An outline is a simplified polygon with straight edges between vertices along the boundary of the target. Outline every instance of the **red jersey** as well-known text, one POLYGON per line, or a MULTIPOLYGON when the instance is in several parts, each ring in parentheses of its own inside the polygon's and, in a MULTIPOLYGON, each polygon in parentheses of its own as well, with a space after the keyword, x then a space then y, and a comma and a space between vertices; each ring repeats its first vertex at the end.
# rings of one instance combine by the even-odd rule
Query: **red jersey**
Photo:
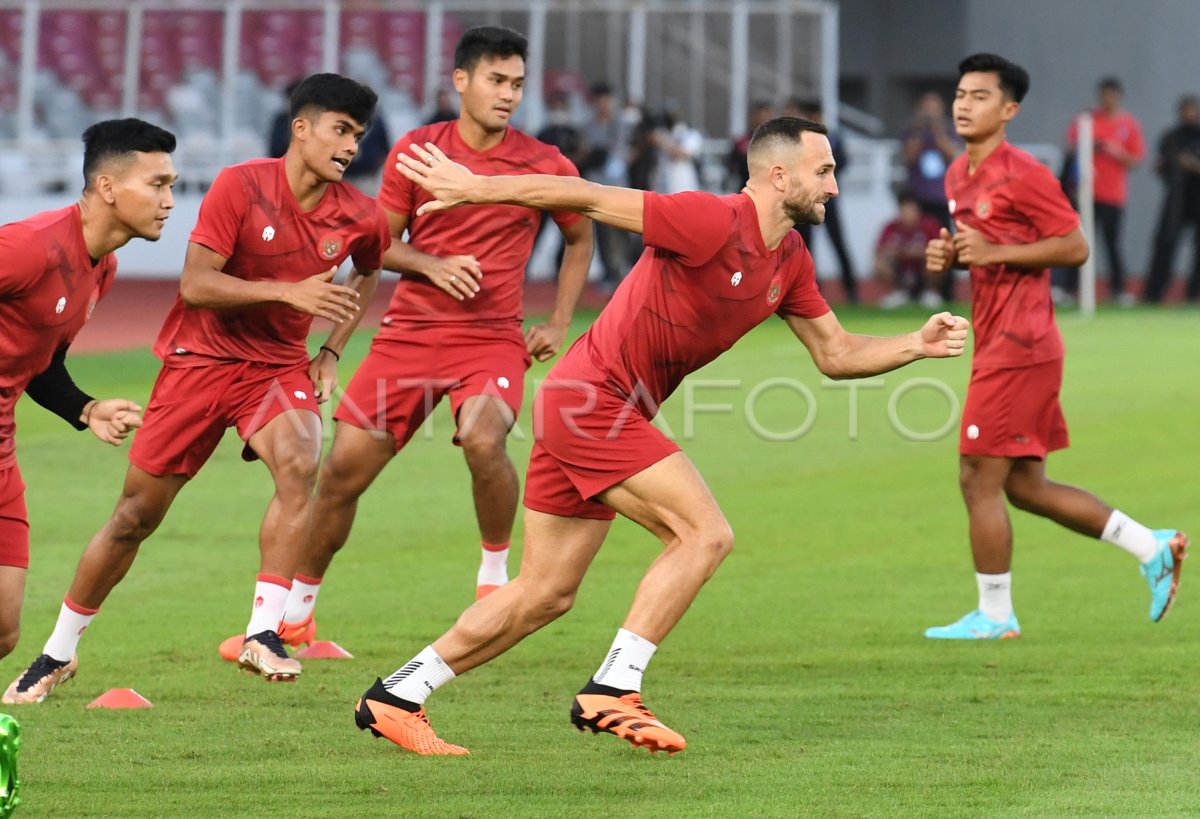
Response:
MULTIPOLYGON (((947 171, 945 187, 952 218, 982 232, 987 241, 999 244, 1026 244, 1050 237, 1067 235, 1079 226, 1079 219, 1052 173, 1029 154, 1003 141, 976 169, 973 175, 968 173, 968 157, 965 153, 956 158, 947 171)), ((971 267, 972 311, 975 339, 973 366, 1016 367, 1061 358, 1065 353, 1050 294, 1050 268, 1033 269, 994 265, 986 267, 971 267)))
POLYGON ((749 196, 740 193, 721 197, 695 191, 668 195, 645 192, 643 238, 647 248, 593 325, 576 341, 551 372, 550 379, 577 379, 593 383, 606 383, 627 397, 637 397, 640 411, 649 418, 688 374, 708 364, 771 314, 818 318, 830 310, 818 290, 812 259, 798 233, 791 230, 777 248, 768 251, 762 239, 756 208, 749 196))
POLYGON ((83 238, 81 213, 75 204, 62 209, 49 211, 0 227, 0 345, 0 471, 15 464, 15 404, 32 379, 48 368, 55 353, 73 340, 88 319, 97 301, 107 293, 113 283, 117 264, 111 252, 93 263, 83 238))
MULTIPOLYGON (((417 208, 434 198, 396 170, 394 161, 387 162, 378 199, 385 210, 409 217, 408 242, 416 251, 440 257, 469 255, 478 259, 483 275, 477 295, 460 301, 451 297, 423 276, 403 273, 383 320, 384 327, 396 321, 446 322, 521 321, 524 273, 541 223, 541 211, 514 205, 471 206, 416 216, 417 208)), ((457 120, 426 125, 405 135, 394 145, 392 156, 408 151, 411 144, 422 146, 428 141, 438 146, 448 157, 480 175, 544 174, 579 177, 577 169, 559 150, 509 126, 501 143, 481 153, 471 148, 460 137, 457 120)), ((551 215, 559 227, 566 227, 583 218, 573 213, 559 212, 551 215)))
MULTIPOLYGON (((1094 181, 1093 186, 1095 202, 1123 207, 1127 200, 1127 185, 1128 167, 1103 149, 1105 143, 1116 143, 1140 161, 1144 156, 1145 150, 1142 132, 1139 123, 1130 113, 1122 112, 1110 117, 1101 108, 1093 110, 1093 141, 1095 145, 1093 153, 1094 181)), ((1066 141, 1073 149, 1077 143, 1077 120, 1073 119, 1067 133, 1066 141)))
MULTIPOLYGON (((283 158, 248 161, 222 169, 203 200, 190 241, 205 246, 228 260, 222 272, 249 281, 297 282, 338 266, 348 257, 361 269, 379 269, 391 238, 385 215, 375 202, 348 183, 329 183, 319 204, 309 212, 302 212, 287 180, 283 158)), ((308 360, 306 341, 313 317, 278 303, 225 311, 185 307, 178 297, 158 336, 153 352, 168 366, 202 366, 216 359, 288 365, 308 360)))
POLYGON ((877 243, 876 250, 891 255, 896 261, 899 267, 906 269, 915 264, 917 272, 924 270, 925 249, 928 242, 938 237, 941 225, 936 218, 922 212, 917 223, 909 227, 898 219, 888 222, 882 230, 877 243))

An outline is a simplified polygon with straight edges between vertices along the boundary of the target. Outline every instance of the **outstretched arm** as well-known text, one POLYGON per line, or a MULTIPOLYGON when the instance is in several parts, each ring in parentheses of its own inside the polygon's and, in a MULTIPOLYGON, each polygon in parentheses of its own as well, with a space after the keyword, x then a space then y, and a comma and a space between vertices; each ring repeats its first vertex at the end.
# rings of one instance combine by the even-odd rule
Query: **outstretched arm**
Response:
POLYGON ((570 211, 611 226, 639 234, 643 233, 643 191, 600 185, 581 178, 539 174, 526 174, 514 176, 481 176, 452 161, 435 145, 426 142, 425 147, 410 145, 414 157, 404 153, 398 155, 397 171, 435 196, 435 200, 420 206, 417 216, 466 204, 510 204, 552 211, 570 211))
POLYGON ((832 379, 857 378, 884 373, 926 357, 955 357, 963 354, 969 324, 966 319, 946 312, 933 315, 920 330, 900 336, 882 337, 848 333, 832 311, 816 319, 807 319, 796 316, 786 316, 785 320, 810 353, 819 370, 832 379))

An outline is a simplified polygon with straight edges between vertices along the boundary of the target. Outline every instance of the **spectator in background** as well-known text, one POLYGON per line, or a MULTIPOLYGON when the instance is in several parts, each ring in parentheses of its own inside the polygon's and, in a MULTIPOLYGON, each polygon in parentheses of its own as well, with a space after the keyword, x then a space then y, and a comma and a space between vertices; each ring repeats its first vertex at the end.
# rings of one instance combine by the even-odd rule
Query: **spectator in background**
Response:
POLYGON ((623 114, 623 118, 630 130, 628 149, 627 172, 630 187, 645 191, 652 190, 659 161, 659 148, 656 136, 658 121, 643 107, 631 102, 627 104, 623 114))
MULTIPOLYGON (((841 227, 839 198, 835 197, 825 203, 825 218, 823 224, 838 259, 842 284, 848 301, 852 304, 857 304, 859 299, 853 262, 850 257, 841 227)), ((784 116, 791 116, 825 124, 821 101, 792 98, 783 107, 784 116)), ((828 136, 838 172, 843 174, 849 163, 840 136, 836 130, 830 127, 828 136)), ((814 233, 818 226, 802 223, 795 226, 811 250, 814 233)))
POLYGON ((453 105, 449 92, 445 89, 440 89, 436 92, 434 109, 426 120, 425 124, 433 124, 438 122, 451 121, 457 119, 459 115, 459 109, 453 105))
POLYGON ((558 148, 561 153, 577 166, 582 161, 583 137, 581 130, 572 120, 568 95, 560 90, 549 94, 546 100, 547 109, 546 113, 547 123, 535 137, 540 141, 558 148))
POLYGON ((292 137, 292 118, 290 112, 290 102, 294 92, 302 80, 298 79, 289 84, 283 92, 284 100, 283 108, 274 117, 269 128, 267 142, 267 158, 280 158, 286 154, 292 137))
POLYGON ((1193 266, 1185 295, 1190 302, 1200 300, 1200 99, 1191 94, 1181 98, 1178 104, 1178 123, 1162 135, 1159 143, 1156 169, 1165 186, 1165 193, 1143 300, 1149 303, 1157 303, 1161 301, 1171 279, 1174 257, 1182 233, 1190 224, 1194 243, 1193 266))
POLYGON ((658 193, 668 194, 700 190, 699 160, 703 145, 703 135, 696 129, 687 124, 678 110, 670 109, 664 115, 664 128, 657 133, 655 138, 660 149, 660 160, 657 171, 657 181, 654 188, 658 193))
POLYGON ((344 174, 344 179, 372 197, 377 194, 381 180, 381 173, 388 156, 392 142, 382 115, 372 121, 358 146, 358 151, 344 174))
MULTIPOLYGON (((1098 85, 1099 105, 1092 111, 1093 121, 1094 214, 1096 226, 1103 239, 1110 268, 1110 300, 1124 306, 1131 306, 1135 300, 1133 295, 1125 292, 1126 269, 1120 245, 1121 224, 1127 197, 1127 172, 1143 159, 1145 151, 1141 127, 1135 118, 1122 108, 1123 87, 1116 77, 1105 77, 1098 85)), ((1069 151, 1077 151, 1077 120, 1072 120, 1066 136, 1069 151)), ((1073 271, 1066 281, 1067 289, 1073 292, 1078 290, 1077 271, 1073 271)))
POLYGON ((943 274, 930 272, 925 265, 925 250, 928 243, 938 238, 941 225, 933 216, 922 212, 915 196, 910 191, 904 190, 898 194, 898 217, 886 224, 879 237, 875 251, 874 274, 877 280, 890 290, 878 303, 885 309, 893 309, 917 300, 927 309, 939 309, 943 303, 939 290, 943 274))
POLYGON ((752 106, 749 112, 749 129, 747 133, 734 141, 726 158, 727 184, 732 192, 738 192, 744 187, 749 177, 747 158, 748 147, 754 133, 760 125, 774 117, 774 109, 771 103, 764 101, 757 101, 752 106))
MULTIPOLYGON (((922 212, 932 216, 944 227, 951 229, 949 210, 944 188, 945 175, 948 165, 963 149, 962 140, 958 137, 948 116, 943 98, 936 91, 927 91, 919 98, 912 121, 902 136, 902 157, 907 173, 907 188, 915 197, 922 212)), ((941 279, 940 294, 944 300, 951 300, 953 296, 954 276, 952 272, 941 279)))
MULTIPOLYGON (((628 184, 625 152, 628 139, 628 123, 616 113, 612 87, 604 81, 592 85, 590 92, 591 117, 583 129, 582 160, 579 164, 580 174, 590 181, 609 186, 623 187, 628 184)), ((599 286, 606 291, 613 291, 630 267, 630 234, 599 222, 593 222, 595 245, 604 273, 599 286)))

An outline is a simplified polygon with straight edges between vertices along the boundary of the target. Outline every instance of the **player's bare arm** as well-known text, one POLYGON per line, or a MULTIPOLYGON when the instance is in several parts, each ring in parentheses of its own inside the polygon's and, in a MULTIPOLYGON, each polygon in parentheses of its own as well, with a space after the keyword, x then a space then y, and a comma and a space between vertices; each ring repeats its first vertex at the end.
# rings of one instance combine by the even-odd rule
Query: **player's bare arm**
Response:
POLYGON ((1049 237, 1027 244, 998 244, 988 241, 981 232, 960 222, 956 222, 957 231, 952 240, 957 260, 965 266, 983 266, 1003 264, 1013 267, 1040 269, 1047 267, 1075 267, 1081 265, 1089 256, 1089 248, 1081 230, 1077 228, 1065 236, 1049 237))
MULTIPOLYGON (((310 363, 308 374, 314 385, 314 394, 319 405, 329 400, 338 384, 337 373, 337 365, 347 342, 360 323, 362 315, 361 310, 350 320, 336 324, 331 332, 310 363)), ((370 304, 378 285, 381 271, 377 269, 361 268, 355 265, 345 281, 345 286, 357 291, 359 303, 365 305, 370 304)))
POLYGON ((426 143, 425 147, 410 145, 413 156, 402 153, 398 155, 397 170, 434 196, 435 200, 420 206, 417 216, 466 204, 510 204, 552 211, 570 211, 611 226, 639 234, 643 233, 643 191, 602 185, 579 178, 540 174, 528 174, 516 176, 481 176, 454 162, 432 143, 426 143))
POLYGON ((920 330, 895 337, 882 337, 848 333, 832 311, 816 319, 806 319, 795 316, 786 316, 787 324, 808 350, 821 373, 833 379, 858 378, 884 373, 923 358, 941 358, 962 356, 970 323, 965 318, 944 312, 933 315, 920 330))
POLYGON ((204 245, 189 243, 180 284, 180 296, 187 307, 220 310, 239 309, 267 304, 284 304, 300 312, 340 323, 355 319, 359 311, 357 291, 350 287, 333 283, 336 267, 297 282, 265 281, 249 281, 223 273, 227 259, 204 245))
POLYGON ((393 240, 384 257, 383 269, 403 273, 414 273, 425 277, 449 295, 460 301, 474 297, 481 289, 482 270, 476 258, 471 255, 459 255, 442 257, 422 252, 401 240, 410 222, 409 215, 386 211, 393 240))
POLYGON ((538 361, 545 361, 556 355, 562 347, 577 303, 584 287, 593 252, 593 235, 592 224, 589 220, 583 219, 561 229, 565 245, 562 263, 558 275, 555 307, 547 322, 529 328, 525 334, 525 341, 529 354, 538 361))

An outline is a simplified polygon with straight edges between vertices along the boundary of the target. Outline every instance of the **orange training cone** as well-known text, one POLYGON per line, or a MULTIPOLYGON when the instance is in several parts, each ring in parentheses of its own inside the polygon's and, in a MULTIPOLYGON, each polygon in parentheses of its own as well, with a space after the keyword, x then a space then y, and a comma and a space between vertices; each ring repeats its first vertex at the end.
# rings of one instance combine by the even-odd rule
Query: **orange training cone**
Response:
POLYGON ((331 641, 318 640, 311 643, 302 649, 296 652, 295 656, 300 659, 351 659, 352 655, 336 643, 331 641))
POLYGON ((152 703, 132 689, 126 688, 110 690, 88 704, 87 709, 105 708, 112 709, 125 709, 148 708, 153 707, 152 703))

